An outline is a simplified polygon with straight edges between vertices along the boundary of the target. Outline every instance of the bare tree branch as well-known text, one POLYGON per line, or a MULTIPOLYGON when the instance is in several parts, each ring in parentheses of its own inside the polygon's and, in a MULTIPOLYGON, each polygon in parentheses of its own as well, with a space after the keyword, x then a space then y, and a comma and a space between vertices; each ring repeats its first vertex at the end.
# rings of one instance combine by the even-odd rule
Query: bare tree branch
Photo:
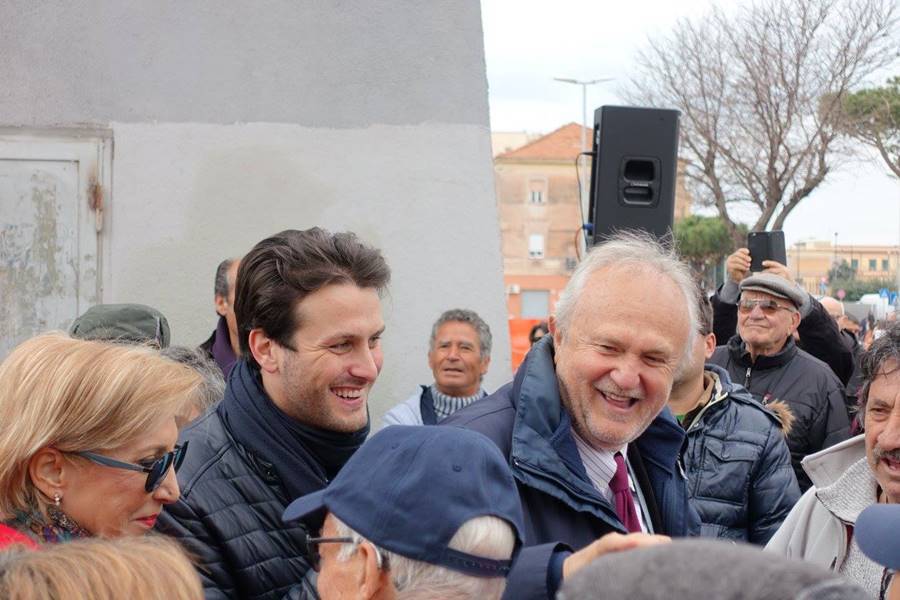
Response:
MULTIPOLYGON (((681 155, 687 162, 685 174, 700 204, 714 206, 733 235, 738 231, 730 210, 736 203, 754 207, 758 215, 754 229, 783 226, 785 218, 824 181, 840 157, 834 152, 843 114, 841 100, 874 71, 896 60, 896 3, 892 0, 759 0, 728 13, 715 7, 704 18, 679 21, 668 36, 651 39, 638 58, 639 71, 626 92, 626 98, 637 103, 677 108, 681 113, 681 155)), ((881 154, 891 154, 889 142, 881 154)))

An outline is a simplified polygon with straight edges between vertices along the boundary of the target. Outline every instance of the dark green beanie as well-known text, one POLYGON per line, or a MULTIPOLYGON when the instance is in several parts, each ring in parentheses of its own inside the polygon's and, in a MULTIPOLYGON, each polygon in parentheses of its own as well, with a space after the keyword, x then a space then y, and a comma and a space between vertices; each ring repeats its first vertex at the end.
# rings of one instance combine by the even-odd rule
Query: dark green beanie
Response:
POLYGON ((170 331, 168 322, 164 315, 154 308, 140 304, 101 304, 90 308, 72 323, 69 333, 72 337, 89 340, 112 341, 139 344, 153 344, 163 349, 170 345, 170 331))

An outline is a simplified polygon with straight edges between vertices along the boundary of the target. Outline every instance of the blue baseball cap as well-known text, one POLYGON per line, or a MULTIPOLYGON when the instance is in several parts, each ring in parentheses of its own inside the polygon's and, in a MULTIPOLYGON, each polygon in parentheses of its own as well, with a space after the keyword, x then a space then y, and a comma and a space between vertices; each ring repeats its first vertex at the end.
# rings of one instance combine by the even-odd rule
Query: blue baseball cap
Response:
POLYGON ((854 528, 857 544, 864 554, 877 563, 892 570, 900 570, 900 514, 900 505, 894 504, 875 504, 864 509, 858 517, 854 528))
POLYGON ((361 535, 378 546, 407 558, 441 566, 475 576, 492 577, 508 575, 511 561, 491 559, 468 554, 449 548, 449 542, 462 525, 473 518, 491 515, 506 521, 515 531, 518 549, 523 538, 523 516, 516 484, 507 463, 497 447, 486 437, 473 431, 447 426, 389 426, 371 437, 351 458, 326 488, 294 500, 283 513, 283 520, 319 519, 328 511, 361 535))

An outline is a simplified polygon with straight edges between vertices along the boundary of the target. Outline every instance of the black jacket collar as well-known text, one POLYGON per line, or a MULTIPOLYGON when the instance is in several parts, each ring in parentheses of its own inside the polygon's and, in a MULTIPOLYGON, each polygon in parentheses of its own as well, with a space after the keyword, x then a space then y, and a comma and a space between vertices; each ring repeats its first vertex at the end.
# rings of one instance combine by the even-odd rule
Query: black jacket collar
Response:
POLYGON ((737 334, 729 340, 727 345, 729 354, 735 362, 745 368, 751 367, 758 370, 763 370, 777 368, 784 366, 792 360, 796 354, 798 350, 793 338, 789 336, 784 346, 777 354, 769 356, 758 356, 754 363, 745 342, 737 334))

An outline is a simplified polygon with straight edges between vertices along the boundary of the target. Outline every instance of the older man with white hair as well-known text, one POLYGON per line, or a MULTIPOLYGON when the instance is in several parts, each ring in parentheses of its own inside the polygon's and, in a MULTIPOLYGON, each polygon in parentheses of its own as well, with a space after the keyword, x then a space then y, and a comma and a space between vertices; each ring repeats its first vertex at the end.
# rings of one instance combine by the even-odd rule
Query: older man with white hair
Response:
POLYGON ((376 599, 475 598, 498 599, 503 592, 514 551, 522 534, 521 511, 515 496, 508 493, 514 484, 498 452, 493 457, 488 441, 454 429, 393 426, 377 434, 354 455, 328 487, 293 501, 284 512, 285 521, 303 519, 314 526, 324 516, 320 537, 306 537, 307 554, 319 572, 317 591, 323 600, 343 598, 376 599))
POLYGON ((648 532, 679 536, 697 533, 700 524, 696 511, 689 506, 686 479, 678 460, 685 434, 666 406, 676 373, 688 361, 698 326, 695 286, 691 273, 672 250, 641 234, 619 234, 591 251, 574 272, 549 322, 550 334, 532 348, 512 382, 485 399, 454 414, 443 423, 477 430, 493 440, 510 463, 525 513, 525 546, 560 540, 578 550, 608 532, 648 532))

